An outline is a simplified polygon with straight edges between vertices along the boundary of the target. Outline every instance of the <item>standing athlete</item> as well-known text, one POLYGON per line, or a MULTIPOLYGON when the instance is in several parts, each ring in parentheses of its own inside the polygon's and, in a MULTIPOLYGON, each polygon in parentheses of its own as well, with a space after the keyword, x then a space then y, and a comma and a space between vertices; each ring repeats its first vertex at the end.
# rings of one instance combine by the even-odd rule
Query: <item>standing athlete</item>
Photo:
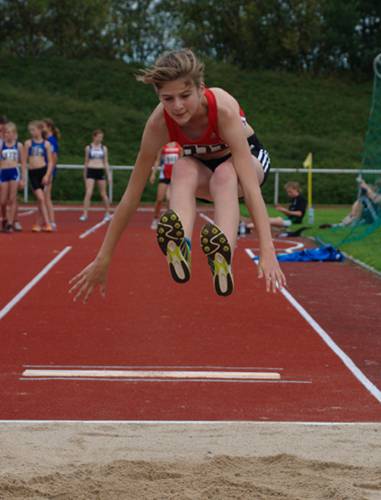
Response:
POLYGON ((24 153, 29 166, 28 173, 31 187, 38 203, 38 211, 36 223, 32 227, 32 232, 52 232, 52 228, 50 224, 46 200, 45 189, 50 182, 53 168, 53 161, 50 142, 44 139, 43 134, 44 126, 42 121, 33 121, 29 123, 28 128, 31 138, 26 141, 24 147, 24 153))
POLYGON ((88 212, 95 184, 97 182, 99 191, 105 207, 105 211, 104 220, 108 222, 111 218, 110 213, 110 206, 108 197, 106 191, 107 182, 106 179, 110 182, 110 173, 108 159, 108 148, 103 143, 104 134, 102 130, 98 129, 92 133, 92 142, 85 149, 84 177, 85 185, 85 195, 83 205, 83 213, 80 217, 80 221, 85 222, 88 218, 88 212))
POLYGON ((43 121, 45 138, 49 141, 51 148, 53 165, 53 169, 51 178, 49 184, 45 187, 45 191, 46 201, 49 219, 52 228, 55 232, 57 228, 55 217, 54 208, 52 200, 52 191, 53 183, 56 177, 57 173, 57 168, 59 149, 59 145, 60 131, 55 125, 52 119, 46 117, 43 121))
POLYGON ((133 173, 96 258, 73 279, 71 291, 76 293, 74 299, 81 297, 86 301, 95 287, 99 285, 104 295, 107 273, 115 247, 139 203, 157 153, 163 145, 171 141, 177 141, 183 149, 183 156, 174 165, 171 187, 170 210, 162 215, 158 228, 157 238, 161 249, 167 258, 172 276, 177 282, 184 283, 189 280, 191 271, 190 244, 196 213, 196 196, 214 201, 215 213, 215 224, 207 223, 201 231, 201 243, 211 269, 216 292, 220 295, 229 295, 233 290, 231 261, 236 242, 239 219, 239 197, 243 195, 258 232, 260 251, 259 276, 265 276, 267 290, 275 292, 278 286, 285 286, 285 279, 275 255, 268 218, 260 187, 269 171, 269 159, 267 153, 260 143, 252 127, 248 124, 238 103, 229 93, 219 88, 206 88, 203 79, 203 67, 191 50, 180 50, 167 53, 160 57, 152 67, 142 72, 137 80, 153 85, 160 101, 147 121, 133 173))
POLYGON ((156 174, 156 170, 159 170, 159 179, 154 210, 154 217, 151 225, 151 229, 157 230, 162 203, 166 200, 169 200, 170 194, 170 186, 173 168, 174 165, 181 155, 181 147, 176 142, 172 142, 165 145, 162 149, 158 159, 160 163, 160 167, 154 167, 149 181, 153 184, 155 182, 156 174))
POLYGON ((2 213, 6 214, 7 219, 3 220, 3 230, 6 232, 13 232, 17 209, 17 190, 25 185, 25 177, 26 167, 23 144, 17 140, 17 129, 15 123, 9 122, 4 125, 3 141, 0 145, 0 200, 2 213), (22 167, 22 177, 20 174, 20 163, 22 167))

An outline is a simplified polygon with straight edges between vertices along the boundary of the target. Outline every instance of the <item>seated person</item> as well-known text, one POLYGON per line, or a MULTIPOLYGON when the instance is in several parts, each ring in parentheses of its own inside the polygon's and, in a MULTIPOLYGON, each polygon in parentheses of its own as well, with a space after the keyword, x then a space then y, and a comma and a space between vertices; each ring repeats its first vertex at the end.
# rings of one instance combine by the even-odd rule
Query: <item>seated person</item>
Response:
POLYGON ((291 226, 293 224, 301 224, 303 220, 307 206, 307 202, 301 192, 301 189, 299 183, 294 181, 289 181, 284 186, 288 197, 290 200, 289 208, 286 208, 278 204, 274 207, 286 217, 269 217, 271 226, 283 228, 291 226))
POLYGON ((341 222, 334 224, 323 224, 319 226, 322 229, 333 227, 347 227, 358 222, 362 221, 370 224, 376 221, 381 215, 381 178, 377 179, 374 186, 369 185, 360 177, 356 180, 359 182, 360 194, 357 200, 352 205, 350 213, 343 218, 341 222))
MULTIPOLYGON (((284 187, 290 200, 290 203, 288 209, 278 204, 274 207, 285 216, 269 217, 270 225, 279 228, 287 228, 293 224, 301 224, 305 214, 307 206, 307 202, 301 192, 301 189, 299 183, 295 181, 288 181, 284 187)), ((297 236, 305 229, 304 227, 296 232, 282 234, 285 236, 297 236)), ((247 232, 254 227, 254 223, 249 221, 246 225, 246 232, 247 232)))

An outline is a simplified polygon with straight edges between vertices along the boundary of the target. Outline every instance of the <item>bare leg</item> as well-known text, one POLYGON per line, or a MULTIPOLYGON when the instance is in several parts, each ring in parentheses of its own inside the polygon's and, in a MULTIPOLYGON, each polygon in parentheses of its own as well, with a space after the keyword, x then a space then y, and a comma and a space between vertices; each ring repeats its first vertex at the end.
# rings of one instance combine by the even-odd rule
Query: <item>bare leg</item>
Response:
POLYGON ((281 217, 270 217, 269 220, 271 226, 283 228, 288 226, 292 224, 291 223, 287 224, 285 220, 281 217))
POLYGON ((83 206, 83 215, 87 217, 88 216, 88 212, 92 196, 95 182, 94 179, 86 179, 85 184, 86 191, 85 194, 83 206))
POLYGON ((46 204, 48 212, 48 214, 50 222, 55 223, 55 216, 53 204, 52 199, 52 192, 53 180, 49 181, 51 182, 45 187, 44 193, 45 191, 46 204))
POLYGON ((49 225, 49 218, 46 203, 44 191, 42 189, 38 189, 34 191, 34 193, 38 202, 39 213, 40 219, 41 217, 45 225, 49 225))
POLYGON ((110 210, 110 206, 108 197, 106 191, 106 181, 104 180, 99 180, 98 183, 98 188, 105 207, 106 213, 107 214, 109 214, 110 210))
POLYGON ((198 161, 193 158, 181 158, 175 164, 173 170, 171 188, 170 208, 174 210, 180 218, 184 228, 185 236, 190 239, 192 234, 196 213, 196 201, 195 196, 200 192, 203 197, 207 197, 209 193, 208 185, 212 172, 210 171, 198 161))
POLYGON ((233 251, 235 247, 237 238, 237 231, 239 220, 238 181, 237 174, 231 161, 226 161, 219 166, 212 175, 209 183, 210 193, 214 202, 215 210, 215 224, 223 231, 227 238, 233 251))
POLYGON ((13 225, 16 217, 17 205, 17 195, 18 181, 11 181, 10 183, 9 181, 8 194, 9 218, 9 223, 13 225))

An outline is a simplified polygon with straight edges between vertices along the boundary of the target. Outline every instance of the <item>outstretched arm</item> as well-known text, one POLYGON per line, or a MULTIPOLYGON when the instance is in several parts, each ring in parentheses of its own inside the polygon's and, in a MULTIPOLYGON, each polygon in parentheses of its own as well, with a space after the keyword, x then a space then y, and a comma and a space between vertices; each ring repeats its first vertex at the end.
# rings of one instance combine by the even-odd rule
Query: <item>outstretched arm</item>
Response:
POLYGON ((100 286, 100 290, 103 296, 105 293, 105 286, 107 273, 113 253, 118 242, 131 217, 138 207, 145 186, 158 150, 164 144, 168 141, 167 133, 166 129, 161 122, 160 116, 156 110, 149 120, 144 131, 140 150, 136 161, 135 166, 124 194, 115 212, 103 242, 97 255, 94 261, 90 264, 71 280, 72 287, 69 292, 75 293, 74 300, 82 297, 85 303, 96 286, 100 286))
POLYGON ((267 211, 262 195, 257 175, 253 165, 253 161, 249 147, 243 129, 241 119, 237 111, 233 98, 232 102, 224 104, 220 114, 220 118, 219 122, 221 134, 224 139, 229 145, 231 149, 234 165, 242 187, 247 206, 258 233, 260 250, 259 277, 265 276, 267 292, 271 290, 275 293, 277 285, 282 286, 286 284, 285 277, 276 258, 267 211))

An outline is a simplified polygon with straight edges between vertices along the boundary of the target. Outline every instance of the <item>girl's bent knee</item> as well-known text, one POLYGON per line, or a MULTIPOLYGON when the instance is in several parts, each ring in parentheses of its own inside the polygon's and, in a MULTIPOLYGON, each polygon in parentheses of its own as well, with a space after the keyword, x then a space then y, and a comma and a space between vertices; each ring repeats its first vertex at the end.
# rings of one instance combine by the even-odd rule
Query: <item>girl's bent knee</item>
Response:
POLYGON ((222 164, 215 170, 211 178, 211 185, 215 187, 236 187, 238 184, 238 180, 236 172, 233 166, 229 164, 222 164))

